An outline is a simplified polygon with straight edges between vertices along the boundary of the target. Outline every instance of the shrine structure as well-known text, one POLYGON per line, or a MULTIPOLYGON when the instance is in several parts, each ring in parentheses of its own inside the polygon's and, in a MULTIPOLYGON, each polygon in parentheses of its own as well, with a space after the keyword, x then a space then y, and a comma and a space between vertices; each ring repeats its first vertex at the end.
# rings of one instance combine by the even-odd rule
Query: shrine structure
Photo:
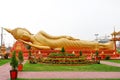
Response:
POLYGON ((28 59, 28 51, 24 43, 18 40, 19 41, 17 41, 14 43, 12 49, 11 47, 11 52, 16 51, 17 54, 15 55, 18 55, 18 52, 21 51, 23 52, 24 59, 28 59))
POLYGON ((2 44, 2 45, 0 49, 0 53, 4 56, 6 53, 6 49, 5 44, 2 44))
POLYGON ((120 56, 120 54, 117 53, 117 50, 116 41, 120 41, 120 31, 116 32, 114 28, 114 32, 111 34, 112 36, 111 42, 112 40, 114 43, 114 53, 113 54, 117 56, 120 56))

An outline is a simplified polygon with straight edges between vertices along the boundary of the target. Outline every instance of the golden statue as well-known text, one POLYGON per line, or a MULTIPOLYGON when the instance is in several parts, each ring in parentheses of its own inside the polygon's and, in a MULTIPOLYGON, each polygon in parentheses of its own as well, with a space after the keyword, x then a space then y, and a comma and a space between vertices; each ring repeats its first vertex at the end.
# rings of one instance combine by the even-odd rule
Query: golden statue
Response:
POLYGON ((61 49, 63 47, 66 49, 78 49, 83 48, 98 49, 102 48, 107 49, 113 49, 113 42, 109 41, 111 42, 105 43, 100 43, 93 41, 88 41, 76 39, 70 36, 52 36, 48 34, 43 31, 41 31, 36 34, 34 34, 34 35, 30 33, 27 29, 23 28, 16 28, 12 30, 10 29, 4 28, 7 32, 11 33, 16 40, 20 40, 25 43, 33 47, 35 47, 39 49, 61 49))

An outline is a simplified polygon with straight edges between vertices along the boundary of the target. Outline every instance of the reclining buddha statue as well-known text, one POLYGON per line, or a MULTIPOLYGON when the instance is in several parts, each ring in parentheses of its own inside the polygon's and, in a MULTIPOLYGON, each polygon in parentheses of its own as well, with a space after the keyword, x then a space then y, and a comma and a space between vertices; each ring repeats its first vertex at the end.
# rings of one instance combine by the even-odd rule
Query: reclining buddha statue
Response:
POLYGON ((43 31, 41 31, 36 34, 31 34, 27 29, 23 28, 16 28, 12 30, 10 29, 4 28, 7 32, 11 33, 13 37, 17 40, 19 40, 23 42, 24 43, 36 48, 41 49, 56 49, 54 50, 59 49, 61 49, 63 47, 66 49, 76 49, 85 48, 98 49, 102 48, 109 49, 113 49, 113 42, 109 41, 111 42, 105 43, 101 43, 94 41, 89 41, 76 39, 70 36, 64 36, 66 35, 60 36, 54 36, 50 35, 43 31))

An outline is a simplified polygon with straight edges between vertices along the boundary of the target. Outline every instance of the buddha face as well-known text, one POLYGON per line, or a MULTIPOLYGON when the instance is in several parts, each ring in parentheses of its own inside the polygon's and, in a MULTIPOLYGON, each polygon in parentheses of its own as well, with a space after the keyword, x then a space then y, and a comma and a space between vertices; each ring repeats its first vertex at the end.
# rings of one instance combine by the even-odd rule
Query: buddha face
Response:
POLYGON ((11 31, 13 32, 11 33, 14 37, 15 39, 19 40, 20 39, 26 41, 30 41, 31 35, 31 33, 25 29, 23 28, 17 28, 11 31))
POLYGON ((18 34, 20 34, 19 37, 19 38, 23 40, 28 41, 30 40, 30 35, 27 31, 23 30, 19 30, 18 34))

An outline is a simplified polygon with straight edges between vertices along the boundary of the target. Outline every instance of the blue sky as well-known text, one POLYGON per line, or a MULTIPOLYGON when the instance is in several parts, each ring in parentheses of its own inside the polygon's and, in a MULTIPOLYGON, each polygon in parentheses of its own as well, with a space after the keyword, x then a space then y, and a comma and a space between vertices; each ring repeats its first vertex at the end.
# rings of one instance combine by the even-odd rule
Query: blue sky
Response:
MULTIPOLYGON (((94 34, 98 33, 100 37, 101 36, 110 35, 113 31, 115 25, 116 31, 120 31, 120 0, 0 0, 0 27, 4 27, 13 29, 17 27, 21 27, 26 28, 32 33, 35 34, 41 30, 42 30, 48 33, 49 34, 57 36, 58 35, 68 35, 73 37, 78 38, 82 40, 93 40, 95 39, 95 35, 94 34)), ((10 45, 12 45, 13 44, 15 40, 14 39, 11 35, 6 32, 4 32, 4 40, 5 44, 10 45)))

